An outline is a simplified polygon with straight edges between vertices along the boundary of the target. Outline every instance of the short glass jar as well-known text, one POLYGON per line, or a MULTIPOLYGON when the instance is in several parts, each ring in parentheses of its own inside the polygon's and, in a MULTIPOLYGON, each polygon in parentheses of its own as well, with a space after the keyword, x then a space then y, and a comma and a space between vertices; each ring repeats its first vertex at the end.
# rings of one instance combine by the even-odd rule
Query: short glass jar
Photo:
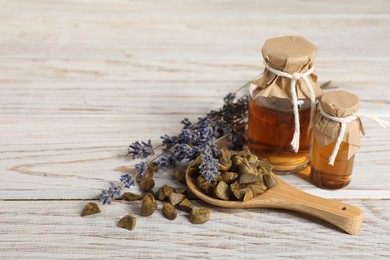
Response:
POLYGON ((338 189, 347 186, 351 180, 354 161, 354 156, 360 146, 360 132, 365 133, 360 118, 355 115, 359 108, 359 98, 354 94, 344 91, 333 91, 323 94, 318 105, 318 109, 314 121, 314 141, 311 159, 311 179, 316 186, 327 189, 338 189))

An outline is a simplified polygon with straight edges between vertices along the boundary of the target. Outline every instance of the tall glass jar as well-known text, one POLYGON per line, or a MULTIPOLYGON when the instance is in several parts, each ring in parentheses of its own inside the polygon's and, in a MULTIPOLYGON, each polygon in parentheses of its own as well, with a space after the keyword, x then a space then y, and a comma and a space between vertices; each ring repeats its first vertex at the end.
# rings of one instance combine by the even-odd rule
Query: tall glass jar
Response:
POLYGON ((269 160, 277 173, 287 173, 299 171, 307 166, 310 161, 310 153, 312 145, 312 121, 315 109, 316 98, 323 93, 317 84, 317 74, 313 71, 316 52, 315 46, 303 38, 296 36, 288 36, 270 39, 266 41, 262 49, 262 53, 266 67, 262 76, 252 82, 250 89, 248 129, 248 146, 252 153, 269 160))
POLYGON ((360 146, 360 132, 364 133, 364 129, 360 120, 355 114, 359 108, 359 98, 354 94, 344 91, 332 91, 322 95, 314 121, 314 141, 312 153, 311 170, 311 179, 316 186, 327 189, 338 189, 348 185, 351 180, 354 161, 354 156, 360 146))

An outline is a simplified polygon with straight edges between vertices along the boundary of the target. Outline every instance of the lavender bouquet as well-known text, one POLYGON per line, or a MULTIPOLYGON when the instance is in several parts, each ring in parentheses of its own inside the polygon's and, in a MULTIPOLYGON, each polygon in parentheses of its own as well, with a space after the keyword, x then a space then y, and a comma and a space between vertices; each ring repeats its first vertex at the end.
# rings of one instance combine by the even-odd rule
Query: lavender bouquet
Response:
POLYGON ((205 116, 200 118, 195 122, 191 122, 188 118, 184 118, 181 122, 182 128, 177 136, 161 135, 162 143, 154 147, 150 141, 137 141, 129 145, 127 155, 132 159, 145 159, 135 165, 132 173, 124 173, 120 178, 120 184, 118 185, 112 182, 107 190, 102 190, 100 200, 101 204, 111 204, 112 200, 120 197, 123 189, 128 189, 144 179, 153 177, 153 173, 164 168, 175 168, 178 162, 188 164, 200 156, 201 162, 199 167, 200 173, 208 182, 214 181, 220 172, 218 169, 218 160, 221 154, 217 141, 225 139, 230 150, 242 150, 244 145, 246 144, 245 131, 248 107, 248 95, 246 91, 241 97, 237 97, 237 93, 243 89, 247 89, 248 85, 247 83, 235 92, 230 93, 225 96, 223 106, 218 110, 212 110, 205 116), (156 155, 154 151, 158 148, 162 148, 162 152, 156 155), (151 160, 147 159, 154 156, 151 160))

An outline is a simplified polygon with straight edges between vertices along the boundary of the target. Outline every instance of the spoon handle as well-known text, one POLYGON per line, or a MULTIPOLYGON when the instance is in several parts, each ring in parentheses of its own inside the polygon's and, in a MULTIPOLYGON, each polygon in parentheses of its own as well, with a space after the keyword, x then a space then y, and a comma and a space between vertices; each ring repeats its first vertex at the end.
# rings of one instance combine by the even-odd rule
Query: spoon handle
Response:
POLYGON ((317 217, 338 227, 348 233, 354 235, 359 232, 363 214, 362 210, 356 207, 333 200, 327 199, 312 195, 290 186, 290 189, 286 189, 284 192, 279 194, 279 198, 281 203, 280 208, 285 208, 300 212, 317 217))

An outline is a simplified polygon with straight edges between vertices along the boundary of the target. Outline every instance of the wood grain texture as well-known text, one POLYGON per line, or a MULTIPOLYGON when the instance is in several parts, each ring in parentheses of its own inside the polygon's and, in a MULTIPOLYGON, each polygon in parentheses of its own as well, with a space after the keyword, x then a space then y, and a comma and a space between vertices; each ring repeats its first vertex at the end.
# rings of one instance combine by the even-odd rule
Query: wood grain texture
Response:
MULTIPOLYGON (((302 35, 318 46, 317 67, 320 81, 332 80, 333 84, 361 96, 361 111, 390 119, 390 2, 386 0, 364 1, 313 1, 295 0, 291 1, 169 0, 162 1, 142 0, 73 0, 65 1, 29 0, 0 0, 0 209, 0 259, 34 259, 38 258, 97 259, 106 257, 150 259, 165 256, 182 259, 195 258, 242 258, 251 259, 265 257, 378 259, 390 257, 388 246, 390 234, 389 204, 390 194, 390 130, 377 128, 372 122, 363 121, 368 132, 356 157, 352 182, 347 188, 335 191, 320 190, 311 184, 306 173, 282 177, 285 181, 313 195, 341 199, 364 210, 362 230, 357 237, 348 236, 323 223, 299 214, 275 210, 233 210, 212 208, 213 220, 204 225, 193 226, 182 215, 172 223, 155 214, 150 218, 140 218, 135 233, 115 228, 116 221, 129 211, 137 214, 138 206, 116 203, 111 207, 105 207, 101 215, 90 218, 79 218, 79 213, 86 200, 95 199, 108 182, 119 178, 123 169, 137 163, 124 157, 127 145, 134 141, 151 139, 157 145, 161 134, 176 134, 180 127, 179 121, 185 116, 194 119, 221 105, 223 96, 259 74, 262 69, 260 49, 265 39, 281 35, 302 35)), ((166 171, 156 175, 156 188, 168 182, 175 186, 181 185, 172 180, 172 172, 166 171)))
MULTIPOLYGON (((93 216, 81 218, 79 215, 83 206, 89 201, 17 201, 8 201, 0 202, 0 236, 1 256, 5 259, 17 256, 18 259, 74 259, 78 258, 87 259, 119 258, 124 259, 160 259, 169 258, 186 259, 190 258, 213 259, 257 259, 261 256, 270 258, 285 257, 292 259, 312 258, 335 259, 383 259, 390 256, 390 250, 388 246, 390 242, 389 216, 390 200, 377 201, 379 200, 353 201, 346 202, 362 209, 365 215, 360 232, 357 236, 345 234, 326 223, 304 215, 280 210, 262 209, 228 209, 212 207, 211 220, 205 224, 195 225, 190 223, 185 212, 179 211, 177 219, 173 221, 165 219, 161 213, 162 204, 151 217, 143 217, 139 215, 140 203, 122 204, 116 203, 110 206, 101 207, 102 213, 93 216), (137 217, 137 224, 134 232, 116 227, 118 220, 127 213, 137 217)), ((194 201, 196 207, 208 205, 194 201)))

